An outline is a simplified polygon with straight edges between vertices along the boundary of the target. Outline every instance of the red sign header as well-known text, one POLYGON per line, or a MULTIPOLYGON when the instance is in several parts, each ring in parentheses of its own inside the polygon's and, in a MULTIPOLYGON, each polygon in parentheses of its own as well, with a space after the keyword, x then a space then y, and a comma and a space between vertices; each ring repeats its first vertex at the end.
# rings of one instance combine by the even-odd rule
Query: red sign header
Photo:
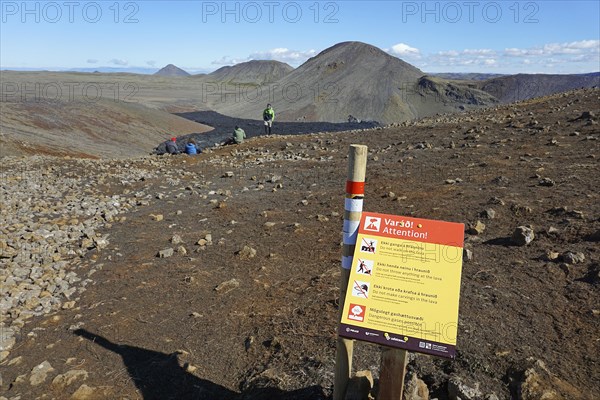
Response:
POLYGON ((458 247, 463 247, 464 239, 464 224, 449 222, 416 218, 375 213, 363 212, 361 223, 359 229, 359 234, 371 234, 396 239, 405 239, 420 242, 444 245, 458 247))

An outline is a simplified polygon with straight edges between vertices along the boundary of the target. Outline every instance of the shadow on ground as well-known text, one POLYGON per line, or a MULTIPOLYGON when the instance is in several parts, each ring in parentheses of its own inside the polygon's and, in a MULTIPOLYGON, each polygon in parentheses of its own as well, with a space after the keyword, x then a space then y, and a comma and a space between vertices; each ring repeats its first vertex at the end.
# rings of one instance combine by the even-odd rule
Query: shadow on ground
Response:
POLYGON ((196 376, 186 371, 179 363, 177 353, 168 354, 133 346, 115 343, 103 337, 83 329, 78 329, 73 333, 88 340, 105 349, 120 355, 128 373, 145 400, 193 400, 276 400, 327 399, 321 387, 315 386, 288 392, 275 388, 254 388, 242 393, 237 393, 222 386, 196 376))
POLYGON ((511 237, 498 237, 500 238, 496 238, 488 240, 482 243, 489 245, 501 246, 510 247, 516 247, 516 246, 511 239, 511 237))

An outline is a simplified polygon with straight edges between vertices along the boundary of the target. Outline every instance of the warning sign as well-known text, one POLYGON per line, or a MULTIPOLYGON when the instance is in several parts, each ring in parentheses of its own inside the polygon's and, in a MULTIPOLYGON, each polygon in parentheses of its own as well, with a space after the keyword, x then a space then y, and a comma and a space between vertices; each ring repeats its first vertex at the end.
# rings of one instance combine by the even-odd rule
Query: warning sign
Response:
POLYGON ((379 232, 381 224, 381 218, 376 217, 372 217, 365 220, 364 225, 364 230, 367 231, 375 232, 379 232))
POLYGON ((368 298, 369 288, 369 282, 357 281, 355 279, 354 284, 352 290, 352 295, 355 297, 364 298, 368 298))
POLYGON ((464 224, 364 212, 360 223, 355 252, 339 332, 342 336, 454 359, 457 334, 464 224))
POLYGON ((360 248, 360 252, 373 254, 376 252, 377 246, 377 240, 370 237, 362 237, 360 248))
POLYGON ((358 259, 358 262, 356 263, 357 267, 356 271, 358 274, 371 275, 373 270, 374 261, 366 259, 362 258, 364 259, 358 259))
POLYGON ((348 315, 348 319, 361 322, 364 321, 365 310, 364 306, 362 306, 355 304, 350 304, 349 309, 348 315))

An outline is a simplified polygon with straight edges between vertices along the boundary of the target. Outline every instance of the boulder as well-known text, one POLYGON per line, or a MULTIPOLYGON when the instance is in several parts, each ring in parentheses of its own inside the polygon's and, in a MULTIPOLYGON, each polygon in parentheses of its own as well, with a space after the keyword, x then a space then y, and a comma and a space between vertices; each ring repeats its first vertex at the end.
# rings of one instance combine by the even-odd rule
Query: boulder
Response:
POLYGON ((534 240, 535 236, 534 232, 532 228, 527 226, 520 226, 516 228, 511 237, 511 242, 518 246, 524 246, 530 244, 534 240))

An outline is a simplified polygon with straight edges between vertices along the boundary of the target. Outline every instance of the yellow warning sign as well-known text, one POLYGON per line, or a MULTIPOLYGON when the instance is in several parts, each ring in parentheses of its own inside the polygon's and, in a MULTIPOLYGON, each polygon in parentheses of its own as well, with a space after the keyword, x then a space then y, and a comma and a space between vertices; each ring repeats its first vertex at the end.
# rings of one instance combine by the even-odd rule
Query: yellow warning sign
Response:
POLYGON ((364 212, 361 220, 339 332, 342 336, 454 359, 456 345, 464 231, 464 224, 364 212))

